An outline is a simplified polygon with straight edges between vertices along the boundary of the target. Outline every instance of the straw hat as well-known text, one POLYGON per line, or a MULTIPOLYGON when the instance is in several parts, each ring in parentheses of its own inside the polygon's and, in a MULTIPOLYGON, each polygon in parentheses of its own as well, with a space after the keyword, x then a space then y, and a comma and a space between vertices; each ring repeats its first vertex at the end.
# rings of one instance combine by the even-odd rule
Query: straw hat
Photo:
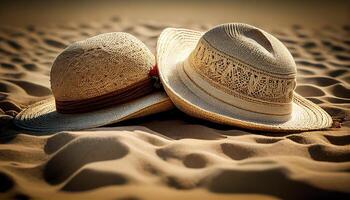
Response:
POLYGON ((35 131, 48 131, 75 130, 96 127, 167 110, 171 108, 172 104, 164 91, 155 88, 156 81, 152 77, 152 72, 154 72, 155 62, 154 56, 146 46, 139 40, 130 34, 119 32, 103 34, 88 39, 74 43, 65 49, 55 60, 52 67, 50 75, 51 87, 53 93, 53 97, 34 104, 25 109, 17 115, 14 122, 19 127, 35 131))
POLYGON ((320 129, 330 127, 332 123, 331 117, 318 106, 302 97, 294 92, 296 84, 296 66, 292 56, 285 46, 277 38, 262 30, 246 24, 231 23, 217 26, 204 33, 185 29, 167 28, 160 35, 157 45, 157 63, 162 84, 169 97, 178 108, 192 116, 209 120, 220 123, 258 130, 281 131, 296 131, 320 129))

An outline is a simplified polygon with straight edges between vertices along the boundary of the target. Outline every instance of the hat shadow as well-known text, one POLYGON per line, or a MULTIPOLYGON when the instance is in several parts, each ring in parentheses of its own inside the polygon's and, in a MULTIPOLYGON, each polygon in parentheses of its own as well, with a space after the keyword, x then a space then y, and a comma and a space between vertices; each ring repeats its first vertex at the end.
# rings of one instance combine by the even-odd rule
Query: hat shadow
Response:
MULTIPOLYGON (((243 129, 243 128, 220 124, 197 118, 192 117, 184 113, 177 109, 172 109, 172 110, 138 118, 131 119, 124 121, 107 125, 92 129, 97 132, 99 128, 110 127, 108 128, 116 127, 120 128, 124 127, 128 130, 127 126, 143 126, 168 138, 176 140, 183 139, 191 139, 214 140, 222 139, 231 136, 254 135, 260 135, 272 137, 283 137, 294 134, 301 133, 299 132, 273 132, 253 130, 243 129)), ((10 121, 2 126, 0 130, 0 143, 6 143, 12 140, 19 134, 26 134, 36 136, 52 135, 60 131, 44 131, 46 132, 33 131, 22 129, 16 126, 10 121)))
POLYGON ((123 126, 143 126, 152 130, 167 137, 175 140, 182 139, 200 139, 209 140, 222 139, 231 136, 254 135, 261 135, 274 137, 282 137, 287 136, 293 134, 300 133, 298 132, 294 132, 290 133, 286 132, 270 132, 266 131, 250 130, 232 126, 221 124, 193 117, 186 114, 177 109, 173 109, 169 111, 151 115, 145 117, 132 119, 114 124, 108 125, 106 127, 123 126))

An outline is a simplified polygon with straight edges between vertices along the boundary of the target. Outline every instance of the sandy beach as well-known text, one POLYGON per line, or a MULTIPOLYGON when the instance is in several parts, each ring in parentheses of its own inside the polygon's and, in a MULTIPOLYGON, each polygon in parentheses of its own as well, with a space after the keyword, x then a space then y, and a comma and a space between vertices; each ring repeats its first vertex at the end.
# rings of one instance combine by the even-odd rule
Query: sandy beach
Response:
POLYGON ((30 25, 20 27, 0 26, 0 199, 234 199, 346 199, 350 197, 350 39, 350 25, 331 25, 309 28, 304 25, 290 25, 283 27, 267 28, 270 32, 282 41, 291 52, 296 62, 298 71, 296 92, 322 107, 331 115, 334 121, 333 127, 326 130, 295 133, 279 133, 251 131, 212 123, 187 116, 176 109, 162 113, 90 130, 61 132, 57 133, 32 133, 16 128, 12 123, 13 117, 24 108, 37 101, 50 97, 51 93, 49 78, 50 68, 55 57, 70 43, 105 32, 122 31, 131 33, 144 42, 154 54, 157 37, 166 26, 182 27, 205 31, 209 29, 214 23, 173 22, 163 23, 147 20, 130 19, 116 15, 104 20, 84 22, 75 21, 41 26, 30 25))

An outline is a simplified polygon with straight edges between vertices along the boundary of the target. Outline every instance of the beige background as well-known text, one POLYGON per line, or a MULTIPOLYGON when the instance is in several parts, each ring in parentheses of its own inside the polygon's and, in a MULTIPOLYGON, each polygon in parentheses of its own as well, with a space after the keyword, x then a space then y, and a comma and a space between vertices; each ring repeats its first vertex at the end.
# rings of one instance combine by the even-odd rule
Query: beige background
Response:
POLYGON ((1 1, 0 12, 0 23, 3 25, 8 25, 12 26, 34 24, 45 25, 54 23, 64 23, 72 20, 79 21, 102 20, 111 16, 117 15, 133 19, 150 19, 159 22, 205 23, 242 22, 249 23, 257 26, 261 25, 266 26, 289 26, 295 24, 305 25, 309 27, 319 26, 333 24, 346 24, 350 18, 350 5, 349 1, 332 0, 333 1, 279 1, 275 0, 257 1, 248 0, 228 1, 219 0, 217 1, 182 0, 176 1, 110 1, 105 0, 103 1, 81 0, 83 1, 1 1))

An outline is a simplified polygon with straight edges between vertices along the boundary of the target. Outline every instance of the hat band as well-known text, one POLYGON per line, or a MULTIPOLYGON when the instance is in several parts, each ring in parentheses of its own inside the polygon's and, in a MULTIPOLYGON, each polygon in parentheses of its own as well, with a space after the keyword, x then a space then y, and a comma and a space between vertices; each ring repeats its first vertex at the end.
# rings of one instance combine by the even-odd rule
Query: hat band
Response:
POLYGON ((146 95, 150 93, 156 89, 156 84, 157 79, 154 79, 154 76, 150 76, 145 79, 138 82, 128 87, 99 96, 87 99, 70 101, 63 101, 55 100, 56 106, 56 112, 64 114, 69 114, 82 113, 94 111, 109 107, 118 105, 135 99, 146 95))
POLYGON ((252 102, 248 102, 230 95, 226 94, 219 90, 215 88, 201 78, 192 68, 189 63, 187 59, 180 64, 178 64, 177 70, 179 74, 181 79, 189 89, 197 95, 206 102, 222 108, 226 111, 235 114, 239 113, 244 118, 258 121, 262 119, 269 123, 283 122, 288 120, 291 116, 291 104, 281 105, 275 105, 278 107, 264 106, 252 102))

